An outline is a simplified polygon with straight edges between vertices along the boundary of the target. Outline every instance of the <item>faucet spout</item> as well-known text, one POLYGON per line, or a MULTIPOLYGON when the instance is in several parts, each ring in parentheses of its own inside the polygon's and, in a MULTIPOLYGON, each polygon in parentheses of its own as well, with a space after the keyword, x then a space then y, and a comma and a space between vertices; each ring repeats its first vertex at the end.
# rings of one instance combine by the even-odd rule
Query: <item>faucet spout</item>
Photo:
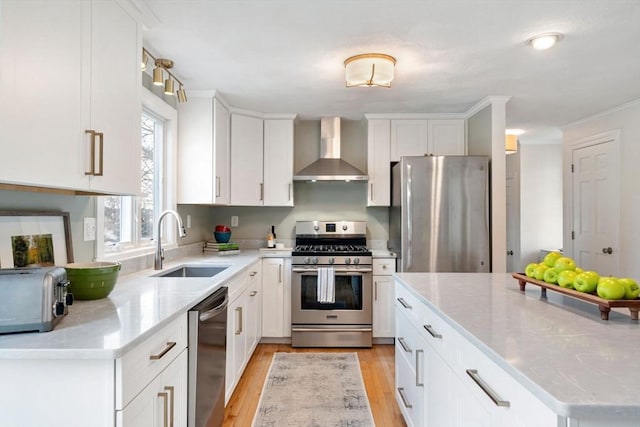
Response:
POLYGON ((182 219, 176 211, 170 209, 162 212, 159 216, 157 225, 156 242, 156 246, 154 262, 154 270, 162 270, 163 258, 164 260, 163 251, 161 245, 161 238, 162 222, 165 216, 169 214, 175 217, 177 223, 179 235, 182 238, 186 236, 186 231, 184 227, 182 219))

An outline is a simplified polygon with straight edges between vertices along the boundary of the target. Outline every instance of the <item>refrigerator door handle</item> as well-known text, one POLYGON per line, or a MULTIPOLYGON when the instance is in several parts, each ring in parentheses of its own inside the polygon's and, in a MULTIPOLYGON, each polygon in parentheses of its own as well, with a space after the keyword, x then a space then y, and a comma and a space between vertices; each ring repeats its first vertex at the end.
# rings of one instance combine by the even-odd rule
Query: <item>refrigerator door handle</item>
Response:
POLYGON ((412 227, 413 222, 412 207, 412 169, 411 164, 407 164, 406 200, 407 222, 407 241, 408 247, 406 252, 406 256, 407 260, 406 263, 407 271, 410 271, 412 263, 412 227))

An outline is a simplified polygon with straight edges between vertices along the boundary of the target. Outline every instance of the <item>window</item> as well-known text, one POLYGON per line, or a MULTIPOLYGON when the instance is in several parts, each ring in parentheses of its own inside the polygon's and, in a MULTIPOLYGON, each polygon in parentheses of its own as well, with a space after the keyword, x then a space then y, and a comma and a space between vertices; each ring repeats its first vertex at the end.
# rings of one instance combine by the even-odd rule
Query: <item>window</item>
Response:
MULTIPOLYGON (((97 243, 97 258, 134 255, 139 252, 147 253, 153 250, 156 219, 163 210, 169 208, 175 209, 175 202, 170 196, 175 185, 169 184, 176 180, 166 179, 174 168, 169 167, 171 163, 165 153, 175 152, 176 111, 144 88, 145 94, 143 98, 143 110, 141 118, 140 160, 141 176, 140 196, 106 196, 98 198, 98 230, 105 230, 99 237, 97 243)), ((169 232, 163 239, 170 243, 175 242, 175 236, 169 232)))

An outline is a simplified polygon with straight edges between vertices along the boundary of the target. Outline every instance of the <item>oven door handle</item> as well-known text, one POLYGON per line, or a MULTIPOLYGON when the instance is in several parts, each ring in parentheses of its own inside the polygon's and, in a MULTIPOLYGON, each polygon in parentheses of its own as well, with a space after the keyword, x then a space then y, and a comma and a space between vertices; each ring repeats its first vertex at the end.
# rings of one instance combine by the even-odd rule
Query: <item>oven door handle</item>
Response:
MULTIPOLYGON (((365 273, 371 273, 373 269, 369 268, 359 268, 358 270, 346 269, 334 269, 334 274, 349 275, 361 275, 365 273)), ((296 268, 292 268, 292 272, 296 273, 300 273, 304 275, 318 275, 318 269, 302 268, 296 268)))

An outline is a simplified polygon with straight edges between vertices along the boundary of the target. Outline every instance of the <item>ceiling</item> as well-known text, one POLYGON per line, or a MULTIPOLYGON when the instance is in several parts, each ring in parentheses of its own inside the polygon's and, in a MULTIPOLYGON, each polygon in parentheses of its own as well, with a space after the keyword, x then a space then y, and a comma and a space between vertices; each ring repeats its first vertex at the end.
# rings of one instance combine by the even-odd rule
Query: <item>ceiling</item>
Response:
POLYGON ((366 113, 464 113, 487 96, 498 95, 512 97, 507 104, 507 128, 521 128, 527 132, 520 137, 521 142, 559 142, 564 125, 640 98, 640 0, 220 0, 133 0, 145 18, 144 44, 154 55, 175 60, 174 72, 183 82, 188 93, 197 90, 216 90, 233 107, 268 113, 298 113, 302 119, 316 119, 325 115, 359 119, 366 113), (396 75, 391 88, 345 88, 343 61, 349 56, 368 52, 387 53, 397 58, 396 75), (530 36, 551 31, 565 34, 560 43, 548 51, 537 51, 524 44, 530 36))

